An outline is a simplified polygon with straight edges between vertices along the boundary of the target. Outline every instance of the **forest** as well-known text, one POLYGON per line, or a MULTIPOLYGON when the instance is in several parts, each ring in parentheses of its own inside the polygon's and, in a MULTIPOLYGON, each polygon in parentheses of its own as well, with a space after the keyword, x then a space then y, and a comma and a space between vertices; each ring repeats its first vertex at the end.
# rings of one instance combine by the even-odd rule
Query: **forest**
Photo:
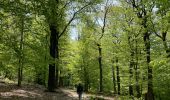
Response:
POLYGON ((56 91, 64 90, 76 92, 76 85, 80 83, 83 85, 84 93, 90 94, 82 100, 170 100, 169 92, 170 93, 170 0, 0 0, 0 100, 26 100, 78 100, 78 98, 65 98, 55 99, 64 94, 56 91), (39 88, 37 96, 40 96, 45 93, 44 97, 50 97, 48 98, 33 98, 33 93, 28 91, 21 95, 20 93, 27 90, 34 89, 35 85, 39 88), (112 98, 110 99, 105 99, 106 95, 112 98), (56 97, 49 99, 52 94, 56 97), (25 93, 32 93, 31 95, 26 95, 25 93), (13 91, 17 89, 21 92, 13 91), (98 97, 97 95, 102 95, 102 97, 98 97), (10 95, 8 93, 16 93, 10 95))

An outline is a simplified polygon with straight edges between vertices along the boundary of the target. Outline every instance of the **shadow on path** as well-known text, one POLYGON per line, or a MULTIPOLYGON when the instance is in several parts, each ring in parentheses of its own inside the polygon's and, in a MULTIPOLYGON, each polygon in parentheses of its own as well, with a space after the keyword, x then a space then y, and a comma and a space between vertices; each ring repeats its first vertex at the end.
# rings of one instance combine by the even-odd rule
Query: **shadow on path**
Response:
POLYGON ((68 93, 63 93, 63 91, 59 89, 56 90, 56 92, 44 92, 45 90, 46 89, 42 86, 36 85, 38 86, 32 85, 24 85, 21 87, 20 88, 13 84, 10 84, 0 83, 0 100, 77 100, 77 99, 68 95, 66 94, 68 93))
MULTIPOLYGON (((46 88, 40 85, 31 85, 25 84, 21 87, 16 86, 18 85, 13 84, 9 84, 1 82, 0 83, 0 100, 78 100, 78 96, 75 90, 73 90, 62 88, 56 89, 56 92, 45 92, 46 88)), ((83 100, 90 100, 91 97, 98 98, 104 98, 101 100, 116 100, 116 98, 104 96, 103 95, 87 94, 84 93, 83 96, 83 100)), ((100 100, 98 99, 92 99, 95 100, 100 100)))

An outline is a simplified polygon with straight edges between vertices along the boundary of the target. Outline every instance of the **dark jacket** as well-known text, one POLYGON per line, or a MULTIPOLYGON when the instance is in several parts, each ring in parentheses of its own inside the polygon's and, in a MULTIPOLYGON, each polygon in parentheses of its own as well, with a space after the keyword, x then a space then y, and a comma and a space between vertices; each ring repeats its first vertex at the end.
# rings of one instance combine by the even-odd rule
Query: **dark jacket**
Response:
POLYGON ((77 87, 77 93, 82 93, 83 91, 83 87, 80 83, 77 87))

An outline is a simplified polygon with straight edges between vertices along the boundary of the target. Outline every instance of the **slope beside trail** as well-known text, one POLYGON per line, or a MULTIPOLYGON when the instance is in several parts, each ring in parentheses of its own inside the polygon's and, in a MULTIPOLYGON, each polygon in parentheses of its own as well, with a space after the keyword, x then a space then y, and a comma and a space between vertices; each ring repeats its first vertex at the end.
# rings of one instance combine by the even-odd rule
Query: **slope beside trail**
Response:
MULTIPOLYGON (((46 88, 42 86, 38 85, 27 85, 25 84, 21 87, 16 86, 16 84, 9 84, 2 82, 0 82, 0 100, 78 100, 78 97, 76 91, 74 90, 63 88, 56 89, 56 92, 45 92, 46 88)), ((117 100, 112 97, 108 97, 100 95, 86 94, 84 92, 83 96, 83 100, 90 100, 91 97, 99 98, 103 98, 103 100, 117 100)), ((99 99, 95 99, 93 100, 97 100, 99 99)))

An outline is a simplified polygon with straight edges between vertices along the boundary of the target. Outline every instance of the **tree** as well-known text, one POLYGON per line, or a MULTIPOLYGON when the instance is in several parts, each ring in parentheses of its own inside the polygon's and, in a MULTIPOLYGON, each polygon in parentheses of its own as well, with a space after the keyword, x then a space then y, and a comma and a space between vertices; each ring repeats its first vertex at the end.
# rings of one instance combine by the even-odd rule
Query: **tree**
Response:
POLYGON ((170 49, 167 44, 167 35, 169 28, 169 20, 168 22, 169 11, 168 13, 169 6, 166 6, 170 3, 167 1, 161 1, 157 0, 155 4, 158 9, 158 10, 154 12, 157 14, 156 17, 153 15, 155 19, 159 19, 159 20, 155 22, 151 19, 153 30, 154 34, 159 38, 161 39, 165 50, 167 54, 168 59, 170 56, 170 49), (157 17, 159 18, 156 18, 157 17))
POLYGON ((137 14, 138 18, 142 20, 141 26, 142 25, 144 29, 143 38, 145 46, 146 58, 147 65, 148 69, 148 90, 146 96, 146 98, 144 99, 149 100, 154 100, 153 87, 153 83, 152 79, 153 81, 152 72, 152 68, 150 64, 151 60, 150 51, 151 46, 150 45, 150 36, 151 34, 149 32, 147 23, 148 21, 148 15, 147 15, 149 12, 145 5, 143 4, 146 3, 141 1, 137 2, 134 0, 129 3, 133 6, 132 7, 137 11, 137 14))
MULTIPOLYGON (((50 42, 50 54, 54 62, 55 62, 55 57, 57 60, 58 61, 59 57, 59 52, 58 45, 59 41, 58 43, 60 37, 65 33, 68 27, 75 18, 77 14, 81 12, 81 11, 92 3, 93 2, 88 2, 76 11, 74 13, 71 19, 65 24, 63 29, 60 28, 62 28, 61 26, 62 24, 54 21, 58 21, 64 17, 65 16, 61 15, 61 17, 60 18, 60 14, 62 14, 59 10, 66 6, 67 4, 62 7, 62 8, 59 8, 59 5, 62 4, 60 1, 51 0, 50 2, 49 0, 49 7, 50 11, 48 15, 46 15, 47 20, 48 20, 51 33, 50 42), (62 31, 59 31, 60 30, 62 31)), ((57 62, 57 65, 54 63, 50 64, 49 65, 49 72, 48 89, 50 91, 54 91, 55 83, 58 88, 59 73, 58 64, 57 62), (56 80, 55 77, 55 70, 56 72, 56 80)))

